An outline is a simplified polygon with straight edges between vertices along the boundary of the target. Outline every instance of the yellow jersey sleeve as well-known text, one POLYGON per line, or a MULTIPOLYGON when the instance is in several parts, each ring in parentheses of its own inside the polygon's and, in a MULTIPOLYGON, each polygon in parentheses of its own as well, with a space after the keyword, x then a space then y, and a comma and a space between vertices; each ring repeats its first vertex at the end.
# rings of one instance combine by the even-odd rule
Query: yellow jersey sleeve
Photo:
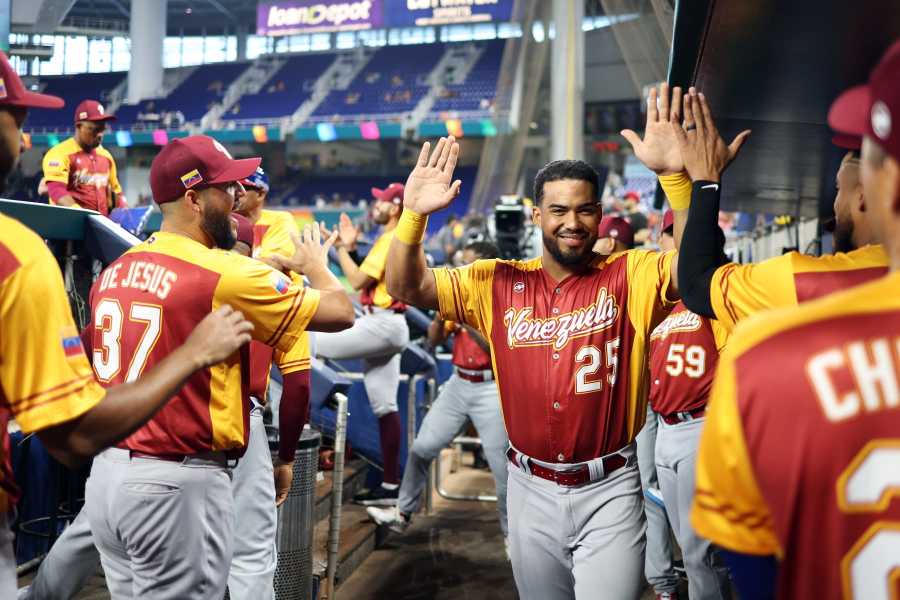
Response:
POLYGON ((289 352, 302 336, 319 305, 320 295, 317 290, 292 283, 287 276, 257 260, 222 251, 226 254, 222 277, 216 289, 213 310, 226 303, 240 311, 254 325, 253 338, 280 351, 289 352))
POLYGON ((492 284, 497 261, 493 259, 482 259, 461 268, 440 268, 431 270, 435 278, 441 318, 445 320, 469 324, 489 338, 492 303, 492 284))
POLYGON ((274 354, 274 361, 283 375, 311 369, 311 365, 309 332, 303 332, 296 343, 286 352, 276 350, 274 354))
POLYGON ((719 353, 723 352, 728 342, 730 335, 730 330, 716 319, 710 319, 709 321, 712 330, 716 345, 716 347, 719 353))
POLYGON ((42 162, 43 172, 45 180, 49 182, 69 183, 69 172, 70 168, 69 163, 68 156, 65 149, 66 143, 64 142, 49 149, 45 155, 42 162))
POLYGON ((691 513, 691 522, 697 534, 727 549, 741 553, 759 555, 778 555, 780 551, 771 515, 759 488, 751 465, 738 409, 734 358, 727 349, 722 355, 708 406, 696 464, 696 488, 691 513))
MULTIPOLYGON (((628 288, 627 312, 635 331, 644 332, 648 337, 650 332, 664 318, 665 312, 671 309, 676 303, 666 299, 671 280, 671 269, 675 252, 661 252, 641 250, 626 251, 628 288)), ((617 255, 612 255, 609 260, 615 260, 617 255)))
POLYGON ((288 257, 293 256, 295 249, 290 233, 299 233, 299 229, 293 217, 288 213, 279 213, 276 211, 270 211, 273 213, 271 222, 262 239, 258 248, 254 254, 255 257, 262 258, 274 255, 280 255, 288 257))
POLYGON ((375 280, 380 282, 384 277, 389 248, 393 237, 393 232, 386 232, 380 236, 370 250, 360 267, 361 271, 375 280))
POLYGON ((745 264, 729 263, 718 268, 712 278, 710 288, 710 301, 717 320, 730 331, 742 319, 761 310, 777 307, 793 305, 797 303, 794 282, 793 252, 766 260, 759 263, 745 264))
MULTIPOLYGON (((95 380, 72 316, 61 275, 56 262, 41 240, 29 230, 17 224, 22 231, 16 233, 15 261, 20 264, 0 282, 0 379, 2 394, 21 428, 26 432, 38 431, 73 419, 88 411, 103 399, 105 391, 95 380)), ((12 252, 0 245, 0 262, 11 260, 12 252)), ((11 219, 4 218, 1 224, 5 232, 11 219)))

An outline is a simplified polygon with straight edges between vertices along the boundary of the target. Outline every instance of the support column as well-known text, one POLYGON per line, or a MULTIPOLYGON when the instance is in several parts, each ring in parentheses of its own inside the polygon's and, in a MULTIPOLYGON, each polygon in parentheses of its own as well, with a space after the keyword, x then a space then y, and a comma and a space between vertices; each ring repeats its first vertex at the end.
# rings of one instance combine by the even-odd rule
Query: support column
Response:
POLYGON ((248 30, 246 26, 239 26, 236 31, 236 52, 238 61, 242 61, 247 60, 247 52, 248 30))
POLYGON ((553 21, 555 25, 555 37, 552 41, 551 58, 551 160, 562 159, 582 159, 584 155, 583 121, 584 117, 584 48, 585 38, 582 26, 584 15, 584 3, 567 0, 553 0, 553 21))
POLYGON ((163 82, 163 42, 166 31, 167 0, 132 0, 130 16, 131 64, 128 76, 128 102, 134 104, 145 98, 156 96, 162 92, 163 82))

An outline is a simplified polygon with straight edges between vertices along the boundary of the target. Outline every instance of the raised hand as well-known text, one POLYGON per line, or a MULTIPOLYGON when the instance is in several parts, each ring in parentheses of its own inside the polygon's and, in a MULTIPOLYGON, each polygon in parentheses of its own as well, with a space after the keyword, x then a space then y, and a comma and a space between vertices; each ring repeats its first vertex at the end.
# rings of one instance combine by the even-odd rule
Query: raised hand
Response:
POLYGON ((632 146, 636 156, 642 163, 658 175, 671 175, 684 170, 681 152, 671 124, 676 124, 680 127, 682 104, 682 88, 675 86, 671 91, 671 98, 668 84, 663 82, 659 95, 655 87, 650 90, 647 102, 647 118, 643 141, 634 130, 627 129, 620 132, 632 146))
POLYGON ((359 228, 354 225, 350 217, 345 213, 341 213, 338 228, 338 238, 339 246, 344 247, 351 251, 356 247, 359 233, 359 228))
POLYGON ((706 98, 692 87, 684 99, 684 127, 672 124, 672 129, 677 141, 688 174, 693 181, 720 181, 721 175, 737 155, 751 131, 745 130, 738 134, 730 144, 726 144, 717 129, 706 98))
POLYGON ((184 345, 191 350, 189 355, 197 361, 199 366, 205 368, 216 364, 224 360, 242 346, 251 340, 252 323, 246 320, 241 312, 235 310, 228 305, 224 305, 206 316, 194 329, 188 337, 184 345))
POLYGON ((459 193, 461 181, 457 180, 451 183, 454 170, 458 160, 459 146, 454 137, 449 135, 448 139, 441 137, 432 152, 430 142, 424 142, 416 165, 406 182, 404 194, 404 207, 422 215, 427 215, 447 207, 459 193))
POLYGON ((290 258, 279 255, 274 255, 270 258, 274 259, 281 267, 302 274, 306 274, 318 267, 328 268, 328 252, 337 238, 338 234, 336 230, 329 234, 322 224, 305 225, 300 235, 290 233, 295 247, 295 253, 290 258), (322 236, 327 234, 327 239, 322 243, 322 236))

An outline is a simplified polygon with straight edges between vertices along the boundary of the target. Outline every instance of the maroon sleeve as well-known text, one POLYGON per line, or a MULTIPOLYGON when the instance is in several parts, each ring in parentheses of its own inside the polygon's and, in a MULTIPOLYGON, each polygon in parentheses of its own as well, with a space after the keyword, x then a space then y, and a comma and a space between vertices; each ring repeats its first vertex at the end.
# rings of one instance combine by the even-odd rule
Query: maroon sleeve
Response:
POLYGON ((48 194, 52 200, 56 201, 65 196, 69 194, 66 184, 59 182, 55 181, 51 181, 47 183, 48 194))
POLYGON ((293 461, 302 430, 308 419, 310 395, 310 370, 302 370, 285 375, 283 379, 283 390, 279 410, 279 457, 282 461, 289 462, 293 461))

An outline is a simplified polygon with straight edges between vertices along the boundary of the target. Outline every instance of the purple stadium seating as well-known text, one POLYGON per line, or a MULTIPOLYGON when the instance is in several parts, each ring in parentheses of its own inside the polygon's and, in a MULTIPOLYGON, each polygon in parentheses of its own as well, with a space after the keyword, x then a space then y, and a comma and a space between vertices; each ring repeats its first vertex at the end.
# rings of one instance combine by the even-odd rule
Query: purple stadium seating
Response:
POLYGON ((269 80, 258 93, 243 95, 235 106, 223 115, 223 119, 230 120, 258 119, 262 120, 290 116, 309 98, 314 83, 335 61, 337 54, 323 54, 291 56, 286 62, 269 80))
POLYGON ((197 68, 165 98, 145 100, 136 105, 122 105, 117 113, 120 125, 129 125, 137 123, 139 113, 158 113, 166 111, 182 111, 186 121, 196 121, 203 117, 213 103, 221 99, 230 84, 251 65, 246 62, 236 62, 205 65, 197 68))
POLYGON ((439 98, 432 108, 432 113, 453 112, 488 112, 496 94, 496 90, 505 41, 501 40, 496 40, 487 43, 483 53, 467 76, 463 84, 446 85, 447 97, 439 98))
POLYGON ((445 51, 445 44, 427 44, 411 46, 392 46, 379 49, 366 66, 354 79, 346 90, 333 90, 312 114, 319 117, 353 118, 353 115, 377 115, 397 114, 411 111, 428 92, 429 86, 421 85, 423 79, 430 73, 445 51))
POLYGON ((42 92, 59 96, 65 100, 65 107, 60 110, 31 110, 26 121, 25 130, 58 130, 63 131, 72 128, 75 108, 84 99, 95 99, 105 103, 111 90, 121 83, 128 73, 123 72, 99 73, 83 74, 75 76, 61 76, 47 77, 40 80, 44 85, 42 92))

